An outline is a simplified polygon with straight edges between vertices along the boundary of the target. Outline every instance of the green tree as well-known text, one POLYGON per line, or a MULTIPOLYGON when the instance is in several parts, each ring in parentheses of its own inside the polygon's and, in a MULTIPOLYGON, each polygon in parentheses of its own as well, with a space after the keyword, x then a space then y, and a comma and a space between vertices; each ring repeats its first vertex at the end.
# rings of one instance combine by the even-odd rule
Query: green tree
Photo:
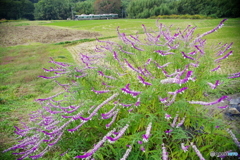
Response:
POLYGON ((177 2, 177 9, 180 15, 181 14, 189 14, 193 15, 194 14, 213 15, 220 18, 225 17, 239 17, 240 15, 239 9, 238 9, 240 5, 240 1, 238 0, 182 0, 177 2))
POLYGON ((127 17, 128 13, 127 15, 127 8, 130 2, 134 0, 121 0, 121 11, 120 15, 122 15, 119 17, 125 18, 123 17, 127 17))
POLYGON ((33 3, 36 3, 40 0, 29 0, 33 3))
POLYGON ((71 4, 69 0, 40 0, 39 2, 34 4, 35 8, 34 13, 35 19, 42 20, 57 20, 66 19, 69 17, 71 17, 71 4))
POLYGON ((96 0, 94 4, 94 7, 95 13, 99 14, 108 13, 118 13, 120 12, 121 4, 121 0, 96 0))
POLYGON ((77 13, 78 14, 94 14, 95 12, 94 13, 94 8, 93 6, 94 2, 92 1, 85 1, 83 2, 79 2, 75 4, 75 10, 77 13))
POLYGON ((127 9, 128 17, 131 18, 147 18, 151 16, 155 16, 165 14, 165 15, 172 14, 177 14, 177 8, 175 4, 173 4, 177 2, 174 0, 140 0, 136 1, 131 1, 128 6, 127 9))
POLYGON ((32 2, 28 0, 0 0, 0 18, 13 19, 21 19, 25 18, 27 19, 31 19, 35 18, 33 16, 34 7, 32 2))

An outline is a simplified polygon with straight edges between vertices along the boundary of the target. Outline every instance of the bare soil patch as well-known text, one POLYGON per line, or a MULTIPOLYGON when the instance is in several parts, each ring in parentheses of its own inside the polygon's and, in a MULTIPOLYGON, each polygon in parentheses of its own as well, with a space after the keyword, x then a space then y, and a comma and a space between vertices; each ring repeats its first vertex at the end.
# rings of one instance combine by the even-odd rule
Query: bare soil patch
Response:
POLYGON ((22 45, 36 42, 43 43, 56 43, 60 42, 77 40, 81 39, 90 38, 95 38, 96 36, 100 36, 100 34, 96 32, 81 31, 69 29, 61 29, 44 26, 19 26, 5 25, 1 25, 0 28, 0 36, 1 34, 0 41, 0 45, 3 46, 7 46, 22 45))

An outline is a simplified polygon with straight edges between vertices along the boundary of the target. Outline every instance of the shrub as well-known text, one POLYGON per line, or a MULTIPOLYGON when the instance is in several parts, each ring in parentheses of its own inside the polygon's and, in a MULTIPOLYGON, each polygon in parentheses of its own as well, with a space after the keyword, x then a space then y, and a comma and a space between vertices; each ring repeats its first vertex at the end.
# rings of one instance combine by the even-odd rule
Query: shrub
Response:
MULTIPOLYGON (((233 53, 229 50, 233 43, 206 47, 206 41, 203 37, 214 32, 223 26, 225 19, 212 30, 194 37, 195 27, 188 26, 183 30, 170 31, 171 28, 157 22, 157 31, 150 32, 143 24, 144 35, 133 35, 127 36, 118 29, 118 33, 121 43, 98 40, 103 45, 97 45, 95 50, 96 54, 87 55, 80 53, 82 65, 76 66, 72 64, 57 62, 51 59, 50 63, 56 64, 56 68, 44 69, 44 71, 54 73, 54 76, 39 76, 46 79, 52 79, 63 88, 62 92, 50 97, 36 100, 43 108, 32 113, 30 119, 32 123, 21 128, 15 127, 20 139, 19 143, 3 151, 17 150, 16 155, 21 155, 19 159, 30 158, 35 159, 39 158, 58 145, 65 156, 74 156, 78 158, 115 159, 161 159, 185 159, 189 157, 210 158, 210 151, 222 151, 236 150, 240 145, 236 137, 231 130, 225 130, 226 125, 217 117, 206 114, 201 106, 210 106, 218 104, 219 112, 228 106, 221 106, 222 100, 228 100, 229 96, 223 96, 215 101, 207 102, 203 94, 206 90, 215 89, 224 82, 224 78, 216 80, 219 76, 217 70, 221 68, 220 63, 233 53), (216 55, 212 56, 213 48, 216 55), (226 136, 227 132, 231 135, 226 136)), ((234 73, 229 78, 240 78, 240 73, 234 73)))

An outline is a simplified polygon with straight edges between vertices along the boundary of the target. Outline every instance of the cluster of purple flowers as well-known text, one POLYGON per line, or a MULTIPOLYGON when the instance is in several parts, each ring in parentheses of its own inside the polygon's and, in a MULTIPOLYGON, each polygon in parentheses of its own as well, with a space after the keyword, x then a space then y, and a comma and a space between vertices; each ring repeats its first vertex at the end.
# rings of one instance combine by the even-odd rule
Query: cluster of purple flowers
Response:
MULTIPOLYGON (((108 121, 105 125, 107 134, 90 150, 74 158, 90 158, 107 142, 113 143, 121 138, 131 126, 132 120, 120 127, 116 127, 117 120, 121 119, 120 115, 127 113, 129 117, 147 105, 155 105, 147 100, 158 96, 159 101, 157 105, 165 107, 162 111, 176 102, 174 101, 186 91, 191 90, 188 85, 189 81, 195 81, 198 77, 196 69, 199 65, 201 58, 206 55, 204 48, 206 41, 202 37, 214 32, 223 26, 224 19, 219 25, 212 30, 194 38, 193 34, 196 28, 189 26, 182 31, 178 28, 175 33, 170 32, 170 27, 167 27, 157 22, 158 31, 151 33, 148 32, 146 26, 142 25, 146 37, 143 42, 140 35, 130 35, 128 36, 117 29, 120 40, 122 40, 123 46, 115 42, 97 40, 105 45, 97 45, 95 51, 99 53, 98 55, 88 55, 80 54, 81 66, 77 67, 67 63, 57 62, 52 59, 49 61, 57 66, 56 68, 44 69, 44 71, 53 73, 57 76, 38 76, 47 79, 55 79, 65 76, 71 79, 72 83, 63 84, 57 80, 53 80, 65 90, 51 97, 35 100, 42 105, 42 109, 31 114, 30 120, 35 123, 35 127, 29 127, 25 125, 23 130, 17 127, 15 132, 21 139, 18 144, 4 151, 22 149, 22 152, 13 154, 23 155, 19 160, 29 157, 33 159, 40 158, 61 140, 65 132, 74 132, 96 117, 97 120, 108 121), (90 95, 88 98, 102 96, 105 100, 88 108, 89 104, 84 103, 80 104, 76 96, 71 96, 77 92, 72 90, 74 86, 83 85, 77 83, 82 80, 86 81, 90 77, 91 82, 93 77, 103 82, 89 88, 85 88, 90 95), (155 46, 161 49, 153 49, 151 53, 144 56, 137 61, 132 60, 131 55, 136 56, 136 53, 126 51, 127 46, 137 50, 137 54, 148 52, 149 46, 155 46), (99 59, 103 60, 107 57, 105 52, 110 52, 113 60, 118 65, 117 68, 108 68, 112 66, 102 64, 98 67, 99 59), (163 61, 158 60, 173 56, 182 57, 183 65, 177 68, 173 67, 174 71, 168 68, 173 66, 175 62, 163 61), (156 89, 157 85, 166 86, 177 86, 174 90, 167 87, 161 92, 153 92, 157 95, 145 95, 156 89), (111 105, 111 101, 122 96, 126 99, 118 99, 111 105), (137 79, 132 79, 124 78, 130 74, 137 79), (130 104, 126 104, 126 100, 131 100, 130 104), (111 72, 104 72, 107 70, 111 70, 111 72), (178 86, 185 85, 181 88, 178 86), (135 87, 138 91, 133 90, 135 87), (41 146, 45 146, 44 150, 41 146), (106 113, 106 108, 109 109, 106 113), (118 132, 115 131, 120 128, 118 132), (44 143, 48 145, 41 145, 44 143)), ((233 43, 216 46, 216 56, 222 56, 212 61, 219 66, 209 70, 214 73, 220 69, 219 62, 231 55, 232 50, 225 54, 231 47, 233 43)), ((154 120, 144 125, 140 130, 146 132, 142 136, 142 141, 138 141, 141 151, 145 152, 145 148, 150 142, 152 135, 154 120)), ((172 131, 184 125, 186 115, 180 119, 177 113, 169 128, 165 133, 170 137, 172 131)), ((225 100, 229 100, 229 96, 224 96, 214 102, 194 101, 189 101, 189 104, 212 105, 220 103, 225 100)), ((167 160, 169 156, 167 150, 167 145, 162 143, 162 159, 167 160)), ((133 146, 129 145, 121 160, 125 160, 131 153, 133 146)), ((223 83, 216 79, 215 83, 207 83, 213 90, 223 83)), ((191 143, 192 147, 200 159, 204 159, 197 147, 191 143)), ((190 146, 186 146, 181 142, 182 151, 186 152, 190 146)), ((228 78, 238 78, 240 73, 234 73, 228 78)), ((229 132, 238 146, 240 144, 229 130, 229 132)), ((171 115, 164 113, 167 120, 171 120, 171 115)), ((164 117, 164 115, 158 113, 158 115, 164 117)), ((80 95, 80 98, 86 99, 80 95)), ((94 98, 90 100, 95 102, 94 98)), ((228 106, 218 107, 225 108, 228 106)))

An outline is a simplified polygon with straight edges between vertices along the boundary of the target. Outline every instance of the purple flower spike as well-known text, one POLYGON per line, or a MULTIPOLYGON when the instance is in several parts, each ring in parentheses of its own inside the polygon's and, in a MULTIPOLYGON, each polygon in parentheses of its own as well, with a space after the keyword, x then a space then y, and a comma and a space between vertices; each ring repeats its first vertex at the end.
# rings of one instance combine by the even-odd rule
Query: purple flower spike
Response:
POLYGON ((171 125, 171 127, 175 127, 176 122, 178 118, 178 114, 177 113, 171 125))
POLYGON ((158 51, 153 51, 155 52, 162 56, 171 55, 176 53, 163 51, 160 50, 156 50, 158 51), (165 52, 167 53, 164 53, 165 52))
POLYGON ((164 98, 161 98, 159 95, 158 97, 160 102, 164 104, 168 102, 167 101, 168 97, 164 98))
POLYGON ((129 148, 127 149, 124 155, 120 160, 126 160, 128 156, 132 149, 132 146, 128 145, 129 148))
POLYGON ((188 87, 184 87, 176 91, 177 95, 179 93, 183 93, 184 91, 188 89, 188 87))
POLYGON ((140 106, 140 96, 137 100, 138 101, 134 104, 137 108, 137 106, 140 106))
POLYGON ((199 62, 195 63, 190 63, 188 64, 194 67, 199 67, 199 62))
POLYGON ((181 147, 184 152, 188 151, 188 148, 191 146, 184 146, 184 143, 181 143, 181 147))
POLYGON ((114 50, 113 55, 115 60, 119 61, 117 52, 115 51, 114 50))
POLYGON ((86 158, 92 155, 94 153, 89 152, 91 153, 87 153, 83 155, 76 156, 75 158, 82 158, 80 159, 86 158))
POLYGON ((199 39, 200 39, 205 36, 214 32, 221 28, 223 25, 223 23, 228 19, 223 19, 219 24, 218 26, 211 30, 202 34, 203 35, 199 35, 197 38, 196 37, 190 45, 194 45, 195 43, 199 41, 199 39))
POLYGON ((60 139, 63 133, 62 131, 58 136, 56 140, 53 142, 47 145, 51 146, 55 145, 60 139))
POLYGON ((237 138, 235 134, 228 128, 227 131, 230 135, 237 146, 240 148, 240 143, 237 138))
POLYGON ((178 128, 184 123, 185 119, 185 116, 176 126, 176 128, 178 128))
POLYGON ((138 144, 143 144, 143 141, 138 141, 138 144))
POLYGON ((87 122, 88 121, 83 121, 81 124, 72 129, 68 129, 69 132, 73 132, 80 128, 81 126, 87 122))
POLYGON ((167 120, 171 119, 171 115, 167 114, 165 114, 165 119, 167 119, 167 120))
POLYGON ((181 52, 184 58, 185 60, 185 58, 193 60, 195 60, 195 59, 189 56, 188 56, 183 52, 181 52))
POLYGON ((107 138, 109 142, 113 142, 117 140, 122 137, 122 136, 125 132, 129 126, 127 123, 119 132, 119 134, 115 137, 113 138, 109 136, 107 136, 107 138))
POLYGON ((188 87, 184 87, 180 89, 175 91, 176 92, 168 92, 168 94, 174 95, 180 93, 180 94, 184 92, 184 91, 188 89, 188 87))
POLYGON ((168 65, 172 63, 170 62, 169 62, 161 66, 155 61, 154 62, 159 70, 160 69, 161 69, 168 66, 168 65))
POLYGON ((141 93, 142 92, 133 91, 129 89, 130 84, 128 84, 124 87, 126 88, 121 88, 122 92, 124 92, 124 93, 132 95, 134 97, 135 97, 141 93))
POLYGON ((115 121, 119 111, 118 109, 113 116, 113 117, 111 121, 112 122, 109 122, 106 126, 106 128, 109 128, 114 122, 115 121))
POLYGON ((117 79, 114 77, 105 75, 102 71, 98 71, 99 75, 100 75, 107 78, 115 80, 117 79))
POLYGON ((133 108, 132 108, 128 110, 129 113, 133 111, 133 108))
POLYGON ((63 93, 65 92, 61 92, 53 96, 43 99, 38 99, 35 101, 43 101, 50 100, 58 96, 63 93))
POLYGON ((232 74, 231 75, 231 76, 227 78, 239 78, 240 76, 240 72, 232 74))
POLYGON ((87 158, 93 155, 106 141, 108 136, 112 135, 112 134, 115 130, 115 129, 107 133, 107 135, 103 137, 103 139, 96 144, 92 150, 88 152, 83 155, 77 156, 74 158, 83 158, 81 159, 86 158, 87 158))
POLYGON ((162 159, 164 160, 168 160, 168 152, 166 151, 166 147, 164 146, 164 142, 162 145, 162 159))
POLYGON ((129 107, 133 105, 134 104, 126 104, 120 103, 120 105, 122 105, 124 107, 129 107))
POLYGON ((234 76, 228 77, 229 79, 234 78, 239 78, 240 76, 240 75, 238 75, 234 76))
POLYGON ((70 65, 65 63, 59 62, 54 61, 53 58, 49 58, 52 60, 48 62, 51 63, 53 63, 57 65, 59 65, 63 67, 71 66, 70 65))
POLYGON ((209 86, 213 89, 216 89, 218 85, 219 87, 219 85, 223 83, 219 83, 221 82, 218 80, 214 83, 216 84, 209 83, 211 82, 208 82, 209 86))
POLYGON ((204 52, 196 45, 195 46, 195 47, 203 56, 204 52))
POLYGON ((143 51, 145 50, 138 47, 133 43, 131 43, 132 47, 135 49, 140 50, 138 51, 143 51))
POLYGON ((220 51, 219 51, 217 55, 220 56, 221 55, 229 49, 230 49, 233 44, 233 42, 231 43, 227 46, 226 45, 228 44, 226 44, 222 47, 226 47, 226 48, 220 51))
POLYGON ((195 55, 196 53, 196 51, 194 51, 187 54, 191 55, 195 55))
POLYGON ((151 121, 148 125, 147 130, 146 128, 146 133, 144 134, 142 138, 143 138, 143 142, 146 142, 144 143, 148 142, 149 136, 150 138, 150 132, 152 127, 152 123, 151 121))
POLYGON ((146 63, 145 64, 145 65, 149 65, 152 60, 151 58, 149 59, 148 59, 146 63))
POLYGON ((115 105, 111 110, 106 113, 102 114, 101 113, 102 118, 110 115, 115 112, 113 111, 116 109, 117 105, 115 105))
POLYGON ((211 72, 218 71, 216 70, 220 69, 220 65, 217 66, 217 67, 211 70, 211 72))
POLYGON ((228 108, 228 105, 224 105, 226 106, 220 106, 217 108, 224 109, 228 108))
POLYGON ((240 75, 240 72, 231 74, 229 75, 240 75))
POLYGON ((125 62, 129 68, 136 72, 141 74, 141 72, 135 68, 125 59, 124 60, 125 62))
POLYGON ((168 136, 169 133, 170 135, 173 130, 171 129, 170 130, 166 130, 165 132, 168 136))
POLYGON ((207 105, 212 105, 222 102, 230 97, 226 96, 222 96, 221 98, 215 101, 211 102, 196 101, 189 101, 190 104, 194 104, 207 105))
POLYGON ((99 75, 104 76, 104 73, 102 71, 98 71, 99 75))
POLYGON ((44 154, 48 151, 49 147, 46 147, 42 152, 37 155, 31 156, 30 157, 30 158, 35 159, 41 158, 44 154))
POLYGON ((142 145, 140 148, 141 151, 145 152, 145 149, 142 145))
POLYGON ((201 160, 205 160, 205 159, 202 155, 198 149, 193 143, 192 141, 191 144, 191 145, 194 150, 200 159, 201 160))
POLYGON ((153 85, 151 83, 147 82, 140 76, 138 76, 139 82, 143 84, 144 86, 147 85, 153 85))
POLYGON ((96 94, 100 94, 109 92, 111 90, 103 90, 99 91, 95 90, 94 89, 93 87, 91 91, 95 92, 96 94))
POLYGON ((226 58, 229 58, 227 57, 233 54, 233 51, 231 51, 224 56, 215 60, 216 63, 218 63, 222 60, 226 58))
POLYGON ((79 76, 75 75, 76 78, 80 78, 84 77, 88 75, 89 74, 85 73, 79 76))
POLYGON ((184 79, 180 79, 181 73, 182 75, 185 71, 184 72, 180 72, 180 74, 179 74, 174 78, 170 78, 164 79, 160 81, 162 84, 171 83, 181 84, 180 85, 185 83, 189 81, 190 80, 194 81, 195 79, 196 78, 192 78, 193 72, 194 71, 188 71, 185 78, 184 79))

